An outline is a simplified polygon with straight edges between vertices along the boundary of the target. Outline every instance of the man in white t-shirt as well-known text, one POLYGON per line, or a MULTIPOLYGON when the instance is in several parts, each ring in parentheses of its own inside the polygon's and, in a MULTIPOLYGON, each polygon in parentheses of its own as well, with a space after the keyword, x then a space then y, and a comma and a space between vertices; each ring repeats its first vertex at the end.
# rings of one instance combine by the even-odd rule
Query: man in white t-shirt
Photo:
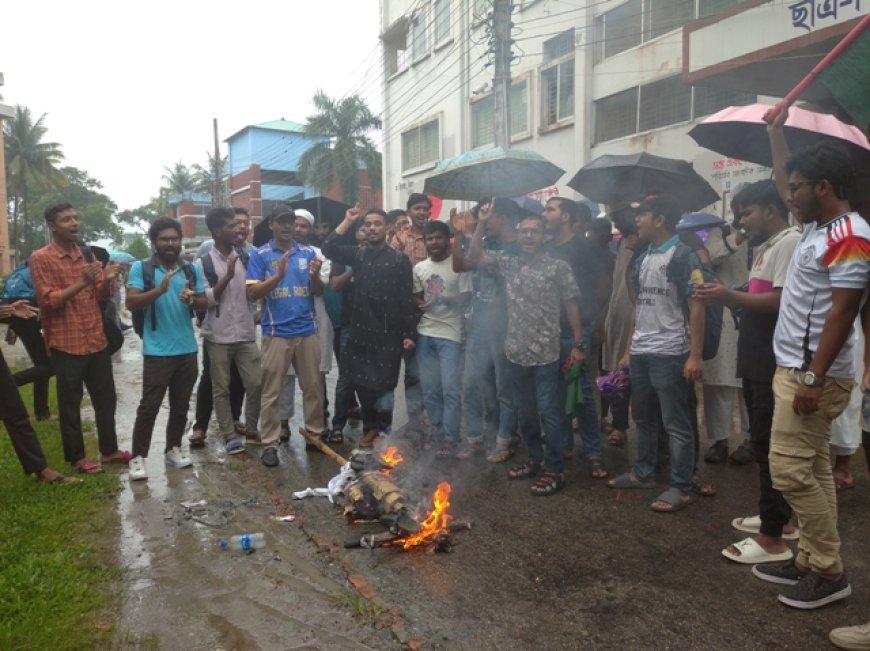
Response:
POLYGON ((842 147, 822 143, 792 155, 787 164, 789 201, 796 219, 804 224, 804 231, 792 257, 782 294, 773 344, 777 367, 773 383, 775 402, 770 451, 770 467, 774 487, 781 491, 799 518, 801 529, 798 556, 782 564, 755 565, 752 572, 762 580, 789 585, 778 598, 783 604, 802 609, 818 608, 851 595, 851 588, 843 571, 837 527, 837 506, 829 450, 832 421, 846 408, 854 381, 853 326, 870 273, 870 227, 858 214, 851 212, 845 193, 854 173, 850 157, 842 147))
POLYGON ((740 313, 737 349, 737 377, 741 378, 745 404, 750 417, 750 440, 752 452, 759 468, 759 484, 758 515, 733 519, 732 526, 741 531, 755 534, 725 548, 722 552, 726 558, 739 563, 751 564, 787 560, 793 556, 783 537, 795 538, 795 527, 791 522, 792 510, 782 493, 773 488, 768 460, 774 407, 773 382, 776 365, 773 348, 773 336, 776 326, 781 295, 792 254, 800 239, 799 229, 789 226, 787 209, 772 180, 764 180, 746 186, 735 195, 732 205, 747 233, 746 237, 753 248, 754 259, 746 292, 733 289, 721 283, 705 283, 695 289, 694 296, 706 304, 723 304, 740 313))
POLYGON ((424 225, 424 239, 428 258, 415 265, 413 270, 415 302, 423 314, 418 325, 417 358, 419 363, 424 407, 431 423, 432 433, 438 445, 438 457, 446 458, 456 454, 459 440, 461 380, 461 356, 464 312, 471 295, 472 285, 468 272, 454 273, 449 246, 450 230, 445 222, 431 221, 424 225))

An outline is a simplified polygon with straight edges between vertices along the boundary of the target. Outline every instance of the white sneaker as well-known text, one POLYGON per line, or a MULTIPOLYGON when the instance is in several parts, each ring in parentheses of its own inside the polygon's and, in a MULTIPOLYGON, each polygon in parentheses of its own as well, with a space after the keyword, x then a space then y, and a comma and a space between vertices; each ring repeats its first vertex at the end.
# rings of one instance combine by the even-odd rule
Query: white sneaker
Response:
POLYGON ((179 446, 175 446, 165 454, 166 463, 176 468, 184 468, 192 465, 192 461, 188 454, 182 450, 179 446))
POLYGON ((145 465, 144 457, 138 456, 131 459, 128 465, 129 479, 132 481, 148 480, 148 476, 145 465))
POLYGON ((836 646, 843 649, 860 650, 866 650, 870 649, 870 623, 860 625, 835 629, 830 632, 829 637, 830 641, 836 646))

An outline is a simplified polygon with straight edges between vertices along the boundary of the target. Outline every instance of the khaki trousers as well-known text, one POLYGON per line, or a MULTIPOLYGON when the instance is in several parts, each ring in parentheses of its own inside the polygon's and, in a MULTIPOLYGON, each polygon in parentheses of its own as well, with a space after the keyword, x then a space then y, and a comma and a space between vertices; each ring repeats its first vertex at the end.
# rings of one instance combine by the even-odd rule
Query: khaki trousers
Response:
POLYGON ((260 429, 262 443, 267 446, 277 446, 280 435, 279 397, 284 377, 292 364, 302 392, 305 428, 313 434, 320 435, 324 429, 323 404, 320 370, 320 348, 319 335, 314 334, 305 337, 289 338, 263 336, 262 343, 261 368, 262 367, 260 429))
POLYGON ((775 401, 769 458, 773 487, 781 492, 799 518, 801 532, 796 560, 801 566, 810 567, 814 573, 826 575, 839 575, 843 569, 840 553, 840 541, 837 529, 837 504, 830 457, 831 424, 847 406, 854 381, 850 379, 826 378, 817 411, 808 415, 796 415, 791 405, 802 375, 798 370, 778 367, 773 382, 775 401))
POLYGON ((231 366, 234 361, 245 389, 245 425, 252 430, 257 430, 260 410, 261 392, 260 384, 261 380, 260 350, 255 342, 241 342, 222 345, 205 339, 204 344, 208 352, 214 409, 220 432, 226 440, 236 435, 230 402, 230 388, 231 366))

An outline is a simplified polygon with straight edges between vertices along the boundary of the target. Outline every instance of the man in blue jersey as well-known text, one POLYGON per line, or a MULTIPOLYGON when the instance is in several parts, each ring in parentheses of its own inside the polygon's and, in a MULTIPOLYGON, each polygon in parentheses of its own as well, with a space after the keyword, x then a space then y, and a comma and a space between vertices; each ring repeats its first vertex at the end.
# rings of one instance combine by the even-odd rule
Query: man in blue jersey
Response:
POLYGON ((283 379, 292 363, 303 394, 304 427, 311 435, 320 436, 324 429, 323 402, 320 372, 320 344, 317 330, 313 296, 323 294, 323 283, 318 275, 321 265, 313 248, 294 241, 295 213, 290 208, 279 208, 269 220, 273 238, 251 254, 247 270, 248 300, 263 300, 261 321, 262 335, 261 365, 262 369, 260 426, 261 440, 265 447, 260 460, 271 468, 279 463, 277 450, 280 439, 279 395, 283 379))

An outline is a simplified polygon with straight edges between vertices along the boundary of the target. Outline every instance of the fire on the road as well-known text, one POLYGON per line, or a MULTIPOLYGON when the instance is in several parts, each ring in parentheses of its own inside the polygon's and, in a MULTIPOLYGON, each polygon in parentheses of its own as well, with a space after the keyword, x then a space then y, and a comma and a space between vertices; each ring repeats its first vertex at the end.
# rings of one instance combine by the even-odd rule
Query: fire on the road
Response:
POLYGON ((437 487, 432 498, 433 508, 421 523, 421 530, 400 541, 403 549, 407 549, 432 542, 438 534, 445 532, 452 517, 448 512, 450 505, 449 499, 451 490, 450 484, 446 482, 440 482, 437 487))

